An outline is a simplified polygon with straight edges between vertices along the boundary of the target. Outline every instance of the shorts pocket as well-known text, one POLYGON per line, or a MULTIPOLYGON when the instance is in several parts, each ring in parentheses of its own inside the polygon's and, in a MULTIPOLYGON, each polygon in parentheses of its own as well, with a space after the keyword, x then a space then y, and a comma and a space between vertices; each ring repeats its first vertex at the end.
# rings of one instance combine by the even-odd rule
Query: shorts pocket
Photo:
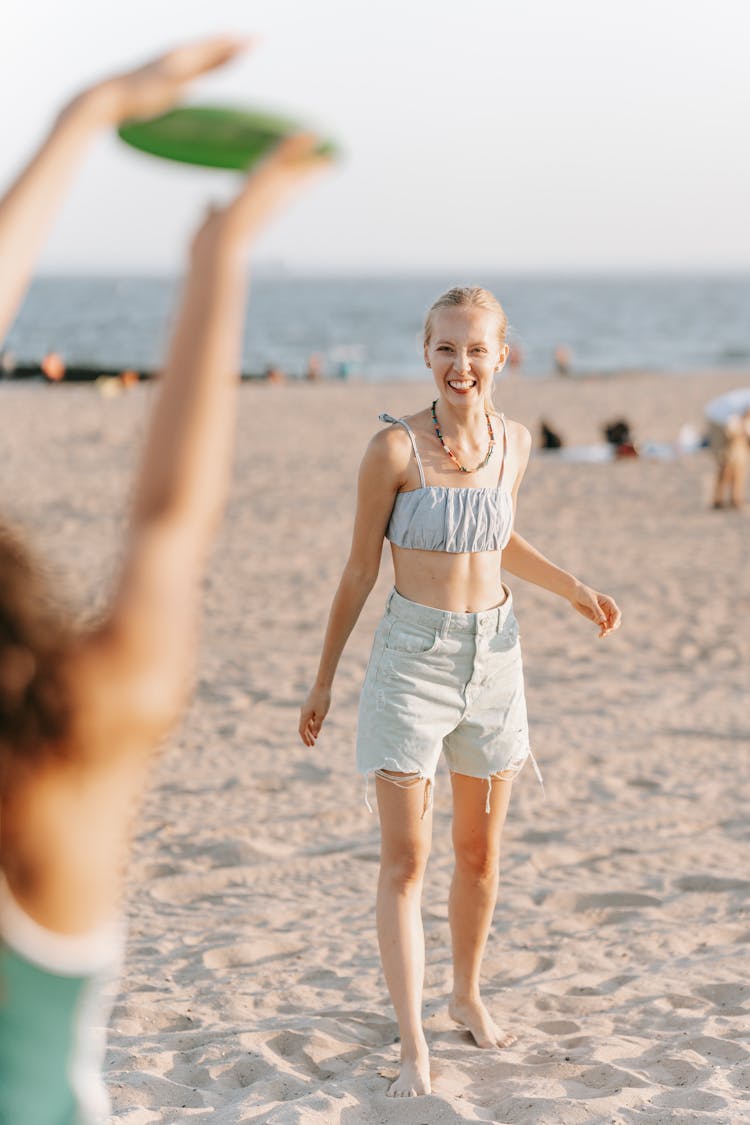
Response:
POLYGON ((491 638, 489 644, 490 651, 498 653, 509 652, 515 648, 520 652, 520 636, 518 624, 514 614, 511 613, 506 619, 503 624, 502 629, 491 638))
POLYGON ((387 651, 396 654, 424 656, 436 651, 439 646, 441 638, 439 631, 433 627, 395 618, 387 634, 386 645, 387 651))

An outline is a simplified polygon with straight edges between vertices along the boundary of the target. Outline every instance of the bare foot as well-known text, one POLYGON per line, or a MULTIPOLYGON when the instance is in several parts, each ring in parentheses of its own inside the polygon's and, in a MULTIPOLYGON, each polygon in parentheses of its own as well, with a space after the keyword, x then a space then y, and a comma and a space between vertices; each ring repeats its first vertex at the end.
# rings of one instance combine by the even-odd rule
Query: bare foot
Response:
POLYGON ((503 1032, 495 1023, 481 999, 471 1000, 459 1000, 452 998, 449 1007, 449 1014, 455 1022, 467 1028, 480 1048, 486 1049, 497 1048, 505 1048, 511 1046, 518 1038, 511 1033, 503 1032))
POLYGON ((431 1086, 428 1049, 425 1044, 416 1055, 409 1058, 402 1057, 400 1073, 387 1092, 388 1096, 397 1098, 412 1097, 431 1094, 431 1086))

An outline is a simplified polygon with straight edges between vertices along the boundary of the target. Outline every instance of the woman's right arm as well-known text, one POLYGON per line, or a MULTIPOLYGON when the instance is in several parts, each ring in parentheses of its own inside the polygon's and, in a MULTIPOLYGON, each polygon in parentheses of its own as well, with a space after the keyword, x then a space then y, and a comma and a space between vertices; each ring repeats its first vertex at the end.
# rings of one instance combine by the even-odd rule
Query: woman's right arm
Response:
POLYGON ((316 679, 301 709, 299 728, 300 737, 307 747, 314 745, 330 706, 333 680, 344 647, 378 576, 384 537, 396 494, 404 482, 411 449, 409 439, 401 427, 393 427, 375 435, 367 449, 359 471, 357 505, 351 549, 331 607, 316 679))
MULTIPOLYGON (((306 134, 287 139, 258 167, 229 206, 211 211, 194 240, 178 318, 150 422, 135 485, 130 526, 121 573, 108 617, 87 643, 87 668, 100 687, 98 696, 105 705, 96 709, 109 729, 101 742, 111 756, 114 746, 140 743, 145 751, 167 731, 185 703, 190 681, 200 606, 200 585, 209 549, 223 509, 230 476, 242 330, 246 300, 247 252, 269 219, 326 161, 314 154, 318 139, 306 134)), ((91 725, 92 706, 83 708, 91 725)))
POLYGON ((322 164, 314 154, 316 138, 301 136, 283 143, 256 171, 232 203, 208 216, 194 242, 181 308, 141 460, 122 570, 110 610, 99 628, 84 636, 65 664, 72 695, 68 755, 44 771, 30 772, 3 807, 4 862, 11 887, 20 904, 41 924, 57 932, 85 933, 115 913, 134 806, 145 779, 149 753, 173 723, 186 697, 195 647, 203 569, 228 485, 245 295, 245 253, 272 213, 322 164))

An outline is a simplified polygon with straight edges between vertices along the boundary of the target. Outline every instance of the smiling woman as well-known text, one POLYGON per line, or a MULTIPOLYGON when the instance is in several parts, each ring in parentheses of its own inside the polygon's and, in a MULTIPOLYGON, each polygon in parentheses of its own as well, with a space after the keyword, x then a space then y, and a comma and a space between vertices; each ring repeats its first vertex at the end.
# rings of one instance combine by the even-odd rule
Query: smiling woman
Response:
POLYGON ((460 472, 478 471, 488 464, 495 447, 495 439, 490 413, 492 407, 491 392, 494 375, 502 369, 508 357, 509 347, 506 342, 507 318, 504 310, 493 294, 482 288, 457 288, 450 290, 435 301, 428 312, 425 323, 424 341, 425 363, 432 371, 439 386, 441 379, 446 390, 464 398, 476 390, 485 395, 485 413, 490 441, 484 460, 472 470, 465 467, 446 443, 439 425, 436 411, 437 399, 432 403, 432 419, 436 434, 444 449, 460 472), (476 315, 466 318, 467 310, 474 310, 476 315), (440 331, 436 333, 435 324, 439 321, 440 331))
POLYGON ((399 1024, 402 1070, 388 1092, 399 1097, 430 1093, 429 1053, 421 1021, 425 953, 420 910, 421 889, 431 841, 434 777, 442 752, 452 773, 455 870, 449 906, 455 972, 449 1014, 468 1028, 479 1048, 507 1047, 516 1037, 498 1027, 480 996, 480 970, 497 894, 500 838, 515 775, 532 756, 529 741, 519 634, 510 591, 502 580, 501 568, 563 596, 605 635, 619 627, 621 615, 613 599, 588 587, 544 558, 512 529, 518 494, 532 443, 527 429, 495 412, 492 402, 493 379, 507 360, 506 315, 494 295, 480 288, 453 288, 438 299, 426 314, 424 360, 432 371, 438 394, 432 406, 404 420, 380 416, 392 425, 374 436, 362 461, 351 552, 333 602, 316 680, 302 707, 299 730, 305 745, 314 746, 330 706, 332 683, 341 652, 378 575, 384 537, 390 540, 396 582, 376 633, 360 699, 356 764, 367 780, 375 775, 382 840, 376 918, 383 968, 399 1024))

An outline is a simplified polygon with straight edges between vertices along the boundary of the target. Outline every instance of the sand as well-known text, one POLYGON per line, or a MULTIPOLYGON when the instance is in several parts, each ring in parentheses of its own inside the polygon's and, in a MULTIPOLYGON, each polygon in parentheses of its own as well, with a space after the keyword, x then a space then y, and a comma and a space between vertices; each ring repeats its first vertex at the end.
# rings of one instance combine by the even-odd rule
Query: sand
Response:
MULTIPOLYGON (((707 510, 713 465, 706 451, 678 460, 585 465, 533 459, 522 492, 517 529, 553 559, 619 598, 626 625, 605 643, 563 602, 511 578, 524 646, 533 745, 545 777, 545 800, 529 768, 516 783, 503 849, 500 897, 485 963, 485 996, 499 1020, 517 1033, 519 1042, 504 1052, 479 1052, 446 1015, 450 962, 446 901, 451 869, 449 785, 445 771, 438 773, 434 841, 423 901, 428 958, 424 1013, 433 1062, 434 1095, 406 1104, 384 1096, 397 1062, 396 1027, 379 966, 373 906, 379 847, 377 819, 366 812, 352 759, 356 706, 371 636, 391 580, 389 559, 342 660, 331 715, 317 749, 305 750, 296 734, 298 707, 314 672, 327 610, 347 550, 358 460, 381 410, 404 414, 429 402, 430 384, 244 386, 241 391, 237 469, 229 509, 206 584, 206 617, 194 705, 155 766, 128 869, 129 945, 110 1033, 107 1072, 116 1122, 304 1123, 445 1125, 474 1120, 543 1125, 734 1122, 750 1119, 749 683, 750 515, 707 510)), ((152 388, 107 401, 91 387, 0 386, 3 465, 0 505, 29 525, 82 610, 103 604, 114 565, 132 467, 152 388)), ((748 376, 634 377, 599 380, 506 381, 498 398, 507 412, 535 429, 543 414, 575 444, 597 441, 600 424, 625 413, 640 439, 673 440, 683 421, 701 425, 702 404, 716 393, 749 382, 748 376)))

